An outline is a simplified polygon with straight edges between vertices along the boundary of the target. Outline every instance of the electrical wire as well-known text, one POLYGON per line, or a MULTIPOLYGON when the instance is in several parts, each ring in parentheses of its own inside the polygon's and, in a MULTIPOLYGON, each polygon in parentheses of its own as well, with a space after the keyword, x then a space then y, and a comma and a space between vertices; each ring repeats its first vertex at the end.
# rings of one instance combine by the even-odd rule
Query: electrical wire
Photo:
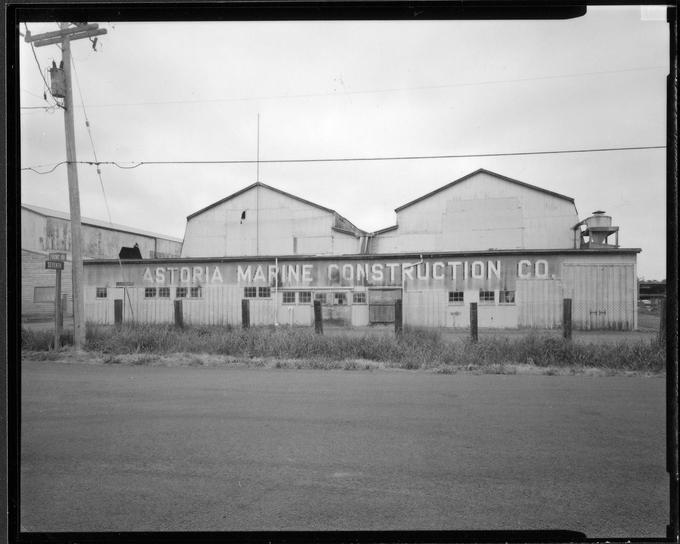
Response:
POLYGON ((76 83, 85 119, 85 123, 91 146, 95 163, 97 166, 96 170, 102 191, 108 215, 109 223, 112 223, 111 215, 109 206, 99 165, 89 120, 84 102, 74 59, 71 54, 71 64, 75 78, 76 83))
MULTIPOLYGON (((109 224, 112 224, 111 212, 105 190, 100 167, 92 134, 91 128, 80 85, 74 58, 69 50, 70 58, 76 84, 85 120, 85 123, 91 146, 94 159, 94 164, 96 164, 96 171, 100 184, 107 212, 109 224)), ((122 287, 128 302, 133 323, 134 321, 134 311, 129 292, 126 286, 122 261, 119 254, 118 260, 120 269, 122 287)))
POLYGON ((516 83, 547 80, 577 77, 582 77, 664 69, 668 68, 664 66, 651 66, 614 70, 587 72, 511 79, 493 80, 436 85, 374 89, 325 93, 310 93, 275 95, 267 95, 251 97, 242 97, 182 100, 155 101, 101 104, 91 104, 89 108, 117 107, 190 104, 249 101, 288 99, 313 98, 331 96, 337 96, 386 93, 396 92, 430 90, 509 83, 516 83))
MULTIPOLYGON (((49 85, 48 85, 43 73, 43 70, 37 57, 33 43, 31 42, 30 44, 33 55, 39 70, 40 75, 44 83, 46 91, 47 91, 54 101, 56 106, 63 108, 64 106, 58 102, 52 93, 49 85)), ((25 22, 24 25, 28 33, 28 28, 25 22)))
MULTIPOLYGON (((465 154, 435 155, 404 156, 368 157, 334 158, 301 159, 237 160, 196 160, 174 161, 141 161, 134 163, 130 166, 126 166, 116 161, 74 161, 78 164, 83 164, 95 166, 106 165, 111 165, 121 169, 134 169, 144 165, 191 165, 214 164, 229 164, 282 163, 303 163, 381 161, 406 160, 445 159, 470 158, 497 157, 540 155, 603 152, 661 149, 666 149, 665 145, 657 146, 640 146, 562 150, 535 151, 521 152, 495 153, 465 154)), ((39 174, 51 173, 56 167, 68 161, 62 161, 54 166, 51 170, 44 172, 34 170, 40 166, 20 168, 22 171, 31 170, 39 174)))

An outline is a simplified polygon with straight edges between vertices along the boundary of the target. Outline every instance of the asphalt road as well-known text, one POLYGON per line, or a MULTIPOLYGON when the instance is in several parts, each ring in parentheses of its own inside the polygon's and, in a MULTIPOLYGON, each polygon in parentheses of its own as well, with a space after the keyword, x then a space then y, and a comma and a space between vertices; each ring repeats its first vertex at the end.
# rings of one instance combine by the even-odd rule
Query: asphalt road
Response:
POLYGON ((443 375, 402 371, 325 371, 134 367, 26 362, 22 363, 21 524, 24 531, 149 531, 463 529, 567 529, 585 532, 589 537, 664 536, 668 515, 667 475, 665 471, 664 378, 459 375, 443 375))

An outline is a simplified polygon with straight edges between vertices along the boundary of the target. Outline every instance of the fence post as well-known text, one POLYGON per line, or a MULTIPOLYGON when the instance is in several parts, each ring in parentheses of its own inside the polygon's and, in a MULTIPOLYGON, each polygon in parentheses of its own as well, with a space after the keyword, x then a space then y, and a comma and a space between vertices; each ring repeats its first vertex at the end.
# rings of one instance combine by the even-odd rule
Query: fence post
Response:
POLYGON ((114 322, 116 326, 121 325, 123 320, 123 299, 114 299, 114 322))
POLYGON ((665 299, 660 302, 660 321, 658 335, 658 342, 663 345, 666 341, 666 301, 665 299))
POLYGON ((395 302, 395 322, 394 320, 395 335, 400 336, 402 332, 403 324, 402 301, 402 299, 397 299, 395 302))
POLYGON ((472 342, 478 342, 478 312, 477 303, 470 303, 470 324, 471 338, 472 342))
POLYGON ((321 300, 314 300, 314 314, 315 332, 319 334, 323 334, 323 328, 322 313, 321 300))
POLYGON ((250 320, 249 303, 249 299, 242 299, 241 307, 242 315, 242 328, 247 329, 250 327, 250 320))
POLYGON ((182 328, 183 326, 183 315, 182 300, 178 299, 174 301, 174 318, 176 326, 182 328))
POLYGON ((563 301, 563 337, 567 340, 572 340, 572 299, 566 297, 563 301))

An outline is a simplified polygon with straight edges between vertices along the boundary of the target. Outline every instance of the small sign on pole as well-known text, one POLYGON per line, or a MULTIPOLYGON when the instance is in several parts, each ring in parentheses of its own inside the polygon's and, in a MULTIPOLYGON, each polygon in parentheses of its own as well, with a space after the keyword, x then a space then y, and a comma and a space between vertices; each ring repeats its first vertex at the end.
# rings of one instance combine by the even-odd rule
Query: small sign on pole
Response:
POLYGON ((54 310, 55 310, 54 348, 55 350, 59 349, 60 345, 61 313, 61 272, 64 268, 64 263, 66 255, 63 253, 50 253, 48 259, 45 263, 45 268, 49 270, 56 270, 55 285, 54 310))
POLYGON ((45 263, 45 268, 49 270, 63 270, 64 268, 64 261, 56 260, 47 260, 45 263))

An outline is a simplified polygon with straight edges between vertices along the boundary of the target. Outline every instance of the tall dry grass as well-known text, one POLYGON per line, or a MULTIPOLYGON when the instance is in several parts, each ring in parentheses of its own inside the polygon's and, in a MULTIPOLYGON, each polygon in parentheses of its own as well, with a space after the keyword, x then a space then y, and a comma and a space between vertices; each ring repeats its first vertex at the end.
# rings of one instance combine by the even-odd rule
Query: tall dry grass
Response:
MULTIPOLYGON (((364 360, 382 362, 404 369, 474 367, 485 368, 508 365, 531 365, 539 367, 576 368, 596 367, 606 369, 651 372, 662 372, 665 367, 665 346, 652 342, 597 344, 582 344, 534 332, 522 337, 506 338, 484 338, 476 343, 466 340, 446 341, 437 330, 406 328, 400 337, 367 333, 361 336, 317 335, 309 328, 271 327, 256 327, 246 330, 231 327, 199 326, 180 329, 171 325, 127 324, 120 327, 89 325, 86 332, 86 350, 108 354, 134 354, 205 353, 247 358, 269 358, 318 360, 326 363, 330 361, 364 360)), ((28 350, 49 350, 52 343, 52 333, 22 329, 22 348, 28 350)), ((64 334, 61 341, 65 344, 72 343, 72 338, 64 334)))

